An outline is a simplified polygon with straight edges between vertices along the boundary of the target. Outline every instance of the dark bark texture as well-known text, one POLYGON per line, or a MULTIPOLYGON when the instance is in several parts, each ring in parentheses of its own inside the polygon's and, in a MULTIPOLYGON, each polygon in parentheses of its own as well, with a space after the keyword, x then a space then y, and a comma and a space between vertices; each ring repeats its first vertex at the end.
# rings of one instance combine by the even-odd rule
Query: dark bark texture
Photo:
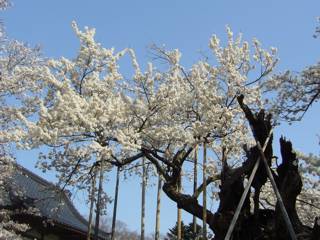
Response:
MULTIPOLYGON (((283 216, 278 205, 273 209, 259 209, 260 192, 261 188, 267 181, 267 174, 264 164, 260 164, 252 184, 255 193, 252 200, 248 195, 242 208, 234 230, 233 229, 232 240, 281 240, 290 239, 283 216), (254 202, 254 209, 250 212, 250 201, 254 202)), ((214 234, 213 240, 223 240, 225 236, 242 194, 244 190, 244 180, 249 177, 256 161, 259 161, 260 153, 256 146, 251 148, 244 147, 246 154, 246 159, 240 167, 234 168, 228 166, 227 162, 224 162, 220 176, 221 181, 219 194, 220 200, 218 210, 214 213, 207 209, 207 223, 214 234)), ((316 219, 313 228, 302 225, 296 210, 296 200, 301 191, 302 185, 302 181, 298 169, 298 159, 293 151, 291 142, 281 136, 280 142, 282 162, 275 170, 271 170, 274 177, 285 207, 298 239, 320 240, 320 218, 316 219)), ((187 155, 185 152, 180 152, 176 157, 166 176, 166 180, 163 186, 163 190, 169 198, 176 202, 179 207, 202 220, 203 206, 197 201, 197 196, 193 196, 178 192, 177 187, 178 180, 180 176, 183 162, 187 155)), ((256 139, 263 145, 267 138, 272 127, 272 116, 261 110, 257 113, 253 113, 250 109, 243 101, 243 96, 239 96, 238 101, 250 125, 256 139)), ((272 135, 264 153, 268 164, 270 167, 273 156, 272 143, 272 135)), ((154 159, 146 157, 152 162, 154 159)))

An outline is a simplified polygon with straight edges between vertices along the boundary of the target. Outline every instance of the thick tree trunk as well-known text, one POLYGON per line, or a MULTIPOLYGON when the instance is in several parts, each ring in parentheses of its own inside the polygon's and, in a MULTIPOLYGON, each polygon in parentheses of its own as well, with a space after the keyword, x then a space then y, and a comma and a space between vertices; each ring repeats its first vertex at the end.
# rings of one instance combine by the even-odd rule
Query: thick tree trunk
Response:
POLYGON ((311 240, 320 240, 320 217, 317 217, 315 220, 314 225, 311 236, 311 240))
MULTIPOLYGON (((173 185, 169 182, 165 182, 163 185, 163 190, 169 198, 177 203, 179 207, 193 215, 194 215, 200 219, 202 219, 203 213, 203 208, 199 203, 197 199, 189 195, 177 192, 176 185, 173 185)), ((213 213, 207 210, 207 222, 212 230, 216 227, 213 224, 214 217, 213 213)))
MULTIPOLYGON (((177 203, 177 240, 182 240, 182 213, 181 208, 177 203)), ((182 187, 181 182, 182 178, 181 180, 181 175, 180 175, 178 183, 178 192, 181 193, 181 185, 182 187)))
MULTIPOLYGON (((227 161, 223 162, 220 178, 221 182, 219 196, 220 200, 217 212, 213 213, 207 210, 197 200, 198 194, 190 195, 177 191, 177 184, 182 165, 173 167, 163 186, 163 190, 168 197, 177 203, 179 207, 192 214, 200 219, 204 219, 204 210, 206 215, 206 222, 215 235, 213 240, 223 240, 244 190, 244 179, 250 175, 255 164, 261 155, 259 148, 256 146, 249 149, 244 146, 247 158, 240 167, 235 168, 229 167, 227 161)), ((252 185, 256 193, 254 199, 254 215, 250 210, 250 194, 248 194, 235 226, 232 236, 233 240, 279 240, 290 239, 284 219, 283 215, 278 206, 274 209, 259 209, 260 188, 266 183, 268 175, 264 163, 259 166, 252 185)), ((292 150, 291 143, 283 139, 280 140, 282 159, 282 164, 278 166, 276 171, 269 168, 273 177, 276 182, 285 207, 298 239, 315 240, 319 240, 320 220, 317 218, 313 229, 302 225, 300 221, 295 207, 296 199, 301 190, 301 178, 298 171, 298 166, 296 157, 292 150)), ((268 137, 271 127, 271 115, 266 115, 263 110, 256 114, 252 113, 248 106, 243 103, 243 97, 239 96, 238 101, 248 120, 252 128, 255 137, 259 142, 262 145, 268 137)), ((270 167, 273 155, 272 144, 272 134, 268 143, 264 155, 266 159, 267 166, 270 167)), ((204 180, 205 183, 209 180, 204 180)))
MULTIPOLYGON (((278 166, 277 171, 278 174, 277 183, 283 202, 295 232, 297 233, 303 231, 303 226, 298 216, 296 209, 296 201, 297 197, 300 193, 302 188, 302 181, 298 171, 298 160, 295 153, 293 151, 291 142, 284 139, 285 138, 280 138, 280 143, 282 159, 282 163, 278 166)), ((278 239, 289 239, 288 231, 283 229, 287 229, 281 213, 279 208, 279 204, 277 203, 275 211, 275 217, 276 235, 278 239)))
POLYGON ((115 233, 116 223, 117 213, 118 197, 119 189, 120 173, 120 167, 117 167, 116 185, 115 190, 115 195, 113 211, 112 223, 111 240, 114 240, 115 238, 115 233))

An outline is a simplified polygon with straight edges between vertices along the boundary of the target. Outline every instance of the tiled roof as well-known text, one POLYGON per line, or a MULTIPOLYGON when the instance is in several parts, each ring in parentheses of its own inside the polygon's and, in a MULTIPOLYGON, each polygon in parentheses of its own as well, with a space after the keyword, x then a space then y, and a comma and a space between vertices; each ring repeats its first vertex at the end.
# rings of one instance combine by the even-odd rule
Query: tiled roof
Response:
MULTIPOLYGON (((41 216, 46 218, 51 219, 61 224, 66 225, 73 228, 81 231, 85 233, 87 230, 88 222, 81 215, 76 209, 67 195, 56 186, 21 166, 17 166, 17 170, 13 178, 14 186, 17 186, 23 193, 26 198, 34 200, 33 202, 36 208, 40 210, 41 216)), ((107 233, 101 232, 104 236, 108 235, 107 233)))

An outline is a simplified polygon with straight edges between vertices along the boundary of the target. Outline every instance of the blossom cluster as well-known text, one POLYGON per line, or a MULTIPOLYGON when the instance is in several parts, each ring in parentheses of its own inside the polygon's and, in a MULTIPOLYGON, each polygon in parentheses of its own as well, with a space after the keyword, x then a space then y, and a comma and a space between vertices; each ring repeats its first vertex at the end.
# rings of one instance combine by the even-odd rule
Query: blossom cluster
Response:
MULTIPOLYGON (((45 170, 56 169, 61 184, 68 184, 82 188, 87 186, 88 179, 95 167, 103 165, 106 172, 114 165, 120 165, 125 162, 132 163, 129 158, 140 153, 150 152, 167 163, 172 161, 178 150, 184 147, 202 146, 205 142, 209 149, 214 152, 218 160, 224 159, 233 165, 238 163, 243 153, 243 145, 250 145, 253 141, 246 119, 236 100, 238 94, 244 94, 245 103, 251 107, 261 107, 270 105, 276 115, 284 112, 287 103, 299 99, 306 105, 310 98, 305 99, 305 91, 315 88, 320 68, 316 66, 306 70, 301 78, 292 78, 290 74, 279 76, 270 76, 277 63, 277 51, 274 47, 266 51, 256 38, 251 42, 243 41, 241 33, 236 36, 227 26, 227 42, 224 46, 216 35, 212 36, 209 42, 209 47, 215 60, 212 64, 209 58, 196 62, 187 70, 180 62, 183 56, 178 49, 171 50, 155 47, 155 54, 168 63, 163 71, 158 69, 154 63, 148 63, 146 70, 142 69, 133 49, 128 48, 117 52, 114 48, 105 48, 95 40, 95 30, 87 27, 81 30, 74 21, 72 27, 80 42, 80 48, 75 58, 71 59, 66 58, 42 60, 37 49, 32 49, 16 41, 4 46, 0 59, 1 74, 0 89, 1 112, 0 135, 0 143, 16 142, 18 146, 27 149, 48 146, 50 150, 40 155, 39 166, 45 170), (130 58, 133 74, 129 77, 120 72, 120 63, 130 58), (265 92, 278 91, 277 105, 266 101, 265 92), (300 89, 302 82, 309 81, 310 88, 300 89), (297 91, 294 95, 289 92, 297 91)), ((222 164, 213 160, 208 163, 208 174, 215 174, 222 164)), ((293 113, 298 110, 289 110, 293 113)))
MULTIPOLYGON (((276 51, 273 47, 268 51, 263 49, 260 42, 254 38, 252 45, 252 54, 249 42, 243 41, 241 33, 235 37, 228 26, 226 30, 228 39, 224 47, 216 35, 210 39, 209 45, 217 64, 211 64, 209 60, 202 60, 192 65, 188 71, 180 62, 183 53, 176 49, 171 51, 157 47, 156 53, 168 63, 166 69, 161 71, 152 63, 148 63, 147 70, 142 70, 133 49, 127 49, 117 52, 112 48, 105 48, 94 39, 95 30, 86 27, 82 32, 74 21, 72 27, 80 42, 79 52, 74 59, 50 59, 45 62, 39 60, 36 50, 30 51, 21 44, 14 44, 20 54, 14 59, 18 62, 2 73, 7 82, 1 82, 4 86, 4 94, 10 94, 10 103, 4 102, 2 111, 10 124, 5 126, 0 135, 1 141, 15 141, 21 147, 28 149, 45 145, 51 147, 52 151, 42 155, 40 165, 45 169, 55 168, 60 174, 61 182, 69 181, 72 185, 85 181, 84 176, 92 170, 93 165, 104 160, 106 169, 111 168, 111 161, 120 161, 140 152, 142 149, 157 150, 160 154, 167 153, 167 159, 172 159, 177 149, 184 146, 192 147, 206 143, 220 158, 223 151, 229 160, 238 159, 242 153, 242 146, 252 140, 245 118, 236 101, 237 94, 244 94, 246 103, 251 106, 263 106, 262 94, 266 88, 269 75, 277 63, 276 51), (129 56, 134 71, 132 77, 125 77, 120 71, 120 62, 129 56)), ((2 63, 9 62, 4 56, 2 63)), ((3 101, 9 100, 3 96, 3 101)))

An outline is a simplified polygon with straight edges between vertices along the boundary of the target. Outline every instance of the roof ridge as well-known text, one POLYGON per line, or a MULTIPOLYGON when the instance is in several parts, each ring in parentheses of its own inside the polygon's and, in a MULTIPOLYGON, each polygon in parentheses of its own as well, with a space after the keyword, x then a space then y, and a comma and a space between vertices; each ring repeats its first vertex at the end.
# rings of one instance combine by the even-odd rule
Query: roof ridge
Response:
POLYGON ((51 187, 59 191, 62 195, 62 196, 72 212, 83 224, 87 225, 89 224, 88 222, 80 213, 75 207, 72 201, 63 190, 58 187, 60 186, 58 186, 53 183, 48 181, 36 174, 19 164, 16 164, 16 167, 23 173, 34 180, 48 187, 51 187))
MULTIPOLYGON (((16 173, 24 176, 31 179, 49 190, 55 191, 56 190, 61 195, 59 196, 60 200, 58 201, 63 201, 68 209, 69 209, 76 219, 85 226, 88 227, 89 223, 85 218, 85 217, 81 215, 74 205, 71 199, 65 191, 61 189, 58 185, 48 181, 30 170, 21 165, 17 163, 15 163, 16 173)), ((56 221, 61 224, 64 225, 71 227, 85 233, 84 229, 83 229, 76 225, 70 225, 72 224, 65 222, 62 218, 61 221, 57 220, 58 219, 53 219, 51 220, 56 221)), ((105 231, 100 228, 99 233, 99 237, 105 238, 103 237, 111 234, 105 231)), ((50 220, 51 217, 48 216, 50 220)))

